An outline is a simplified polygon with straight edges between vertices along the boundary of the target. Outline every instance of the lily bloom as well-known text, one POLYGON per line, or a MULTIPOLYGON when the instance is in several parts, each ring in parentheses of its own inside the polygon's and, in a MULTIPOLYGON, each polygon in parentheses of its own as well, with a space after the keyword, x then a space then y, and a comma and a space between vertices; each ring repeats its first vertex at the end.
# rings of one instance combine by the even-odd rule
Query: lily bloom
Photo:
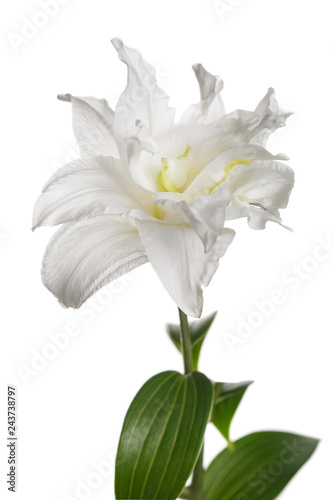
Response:
POLYGON ((282 222, 278 210, 286 207, 294 181, 293 171, 281 161, 287 159, 283 154, 273 155, 264 148, 269 134, 284 125, 289 114, 280 111, 272 88, 253 111, 239 110, 226 114, 220 93, 224 85, 220 78, 209 73, 199 63, 193 66, 200 90, 200 101, 187 109, 175 124, 175 110, 168 105, 169 97, 157 86, 154 68, 144 60, 139 52, 124 45, 120 39, 113 39, 112 43, 128 69, 128 83, 113 112, 106 100, 89 97, 75 97, 69 94, 58 97, 72 103, 73 127, 81 157, 58 170, 47 183, 36 203, 33 219, 33 227, 62 224, 49 243, 45 253, 42 269, 42 281, 64 306, 78 308, 101 287, 149 260, 169 294, 183 312, 194 317, 200 317, 203 305, 203 286, 207 286, 218 268, 219 262, 233 240, 234 230, 225 227, 225 221, 246 216, 252 229, 263 229, 267 221, 282 222))

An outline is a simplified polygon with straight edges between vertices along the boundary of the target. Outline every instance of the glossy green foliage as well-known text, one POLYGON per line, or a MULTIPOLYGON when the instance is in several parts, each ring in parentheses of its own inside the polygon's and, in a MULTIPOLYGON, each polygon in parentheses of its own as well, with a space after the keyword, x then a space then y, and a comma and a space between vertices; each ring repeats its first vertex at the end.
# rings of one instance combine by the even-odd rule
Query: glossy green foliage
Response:
POLYGON ((205 500, 274 500, 294 475, 310 457, 318 444, 318 440, 304 436, 288 433, 267 431, 269 432, 259 432, 248 435, 235 442, 233 449, 227 448, 216 457, 205 472, 204 492, 205 500))
POLYGON ((117 499, 158 499, 173 500, 178 497, 191 473, 201 449, 206 428, 211 415, 213 400, 213 385, 206 376, 198 372, 187 375, 182 375, 177 372, 169 371, 157 375, 146 382, 135 397, 127 413, 123 426, 119 443, 116 461, 115 490, 117 499))
POLYGON ((215 393, 215 399, 212 417, 212 422, 217 428, 229 443, 230 443, 229 433, 231 421, 242 398, 247 388, 253 381, 244 381, 246 382, 232 383, 216 383, 214 387, 215 393))

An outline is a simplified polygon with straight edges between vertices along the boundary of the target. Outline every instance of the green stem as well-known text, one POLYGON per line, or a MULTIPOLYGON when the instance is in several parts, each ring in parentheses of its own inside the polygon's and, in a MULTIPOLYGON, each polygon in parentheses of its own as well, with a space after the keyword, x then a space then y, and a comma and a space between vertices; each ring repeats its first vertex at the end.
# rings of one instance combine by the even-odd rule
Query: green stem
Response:
POLYGON ((184 363, 185 374, 189 374, 193 372, 192 344, 191 341, 190 333, 187 316, 184 312, 179 309, 179 313, 181 329, 181 340, 184 363))
MULTIPOLYGON (((192 345, 187 315, 179 309, 181 337, 181 341, 184 364, 185 374, 189 374, 193 372, 193 368, 192 345)), ((202 493, 204 472, 203 467, 203 446, 193 471, 192 482, 190 487, 186 491, 187 495, 185 496, 190 500, 204 500, 203 491, 202 493)))
POLYGON ((203 461, 203 446, 201 451, 196 464, 193 471, 192 482, 190 487, 191 493, 190 500, 204 500, 203 489, 204 476, 203 461))

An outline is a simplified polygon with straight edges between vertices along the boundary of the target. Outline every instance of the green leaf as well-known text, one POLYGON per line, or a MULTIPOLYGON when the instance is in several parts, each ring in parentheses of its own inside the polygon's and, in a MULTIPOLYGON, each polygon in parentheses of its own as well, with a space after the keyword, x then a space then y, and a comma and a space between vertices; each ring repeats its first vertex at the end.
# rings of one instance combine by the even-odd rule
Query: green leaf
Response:
POLYGON ((213 423, 229 443, 231 443, 229 436, 230 425, 233 417, 240 402, 248 386, 254 382, 252 381, 243 381, 245 382, 233 383, 216 383, 214 387, 215 391, 215 399, 212 420, 213 423))
POLYGON ((204 488, 205 500, 274 500, 294 475, 310 457, 318 444, 318 440, 304 436, 288 433, 267 431, 269 432, 259 432, 245 436, 234 443, 234 450, 227 448, 216 457, 205 472, 204 488))
POLYGON ((178 497, 193 469, 201 449, 206 428, 211 413, 213 401, 213 385, 207 377, 199 372, 195 372, 189 375, 182 375, 177 372, 169 371, 157 375, 146 382, 137 394, 131 404, 126 415, 121 434, 116 459, 115 486, 116 499, 158 499, 173 500, 178 497))
MULTIPOLYGON (((208 316, 197 321, 189 323, 191 340, 192 344, 192 353, 194 371, 198 369, 198 362, 201 349, 204 340, 218 312, 214 312, 208 316)), ((181 333, 179 325, 171 324, 166 325, 167 332, 170 338, 180 352, 182 353, 181 337, 180 336, 181 333)))

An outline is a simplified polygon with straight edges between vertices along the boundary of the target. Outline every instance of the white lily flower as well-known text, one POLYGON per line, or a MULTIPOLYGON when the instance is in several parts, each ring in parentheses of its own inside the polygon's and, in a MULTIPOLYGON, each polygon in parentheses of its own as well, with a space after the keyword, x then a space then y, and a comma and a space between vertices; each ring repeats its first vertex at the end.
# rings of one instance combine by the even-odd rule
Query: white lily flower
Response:
POLYGON ((201 101, 187 109, 178 124, 174 123, 174 110, 168 106, 169 97, 156 85, 155 71, 136 50, 125 46, 121 40, 113 39, 119 58, 128 66, 128 84, 113 112, 105 99, 64 95, 58 97, 72 103, 74 132, 82 158, 67 164, 51 177, 36 203, 32 227, 63 224, 50 241, 43 260, 42 279, 47 288, 66 306, 78 308, 101 287, 138 266, 149 261, 170 295, 182 311, 196 318, 201 315, 203 304, 202 286, 207 286, 218 268, 219 260, 225 253, 235 234, 233 230, 224 227, 225 220, 247 216, 251 228, 262 229, 268 221, 281 222, 278 208, 285 208, 293 185, 293 171, 277 160, 285 159, 284 155, 271 155, 264 147, 268 134, 284 124, 288 114, 280 113, 273 90, 269 90, 254 112, 239 110, 226 115, 220 94, 224 84, 219 77, 213 76, 199 64, 193 66, 200 88, 201 101))

